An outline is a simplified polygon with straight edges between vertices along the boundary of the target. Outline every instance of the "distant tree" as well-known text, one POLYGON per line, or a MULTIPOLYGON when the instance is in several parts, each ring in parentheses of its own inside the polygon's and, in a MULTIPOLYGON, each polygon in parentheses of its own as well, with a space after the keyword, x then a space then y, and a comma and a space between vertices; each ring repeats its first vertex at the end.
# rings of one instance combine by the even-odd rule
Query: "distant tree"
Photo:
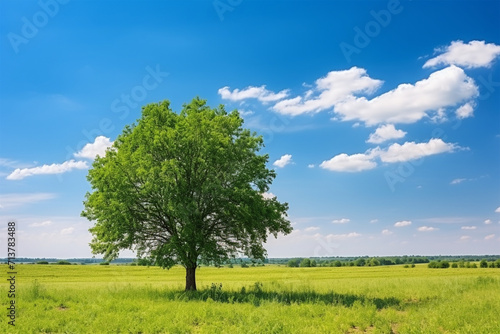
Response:
POLYGON ((483 258, 480 262, 480 268, 487 268, 488 266, 488 264, 486 260, 484 259, 483 258))
POLYGON ((310 259, 306 258, 304 258, 300 263, 300 267, 311 267, 311 263, 310 259))
POLYGON ((317 265, 317 263, 314 259, 310 261, 310 266, 312 267, 316 267, 317 265))
POLYGON ((64 260, 61 260, 56 263, 58 265, 70 265, 72 264, 68 261, 64 260))
POLYGON ((43 265, 47 265, 50 263, 47 261, 39 261, 35 263, 38 264, 43 265))
POLYGON ((354 261, 354 264, 357 266, 364 266, 366 264, 366 260, 363 258, 358 258, 358 259, 354 261))
POLYGON ((453 262, 451 266, 453 268, 458 268, 458 264, 455 262, 453 262))
POLYGON ((342 266, 342 262, 338 260, 337 259, 334 263, 334 266, 337 267, 341 267, 342 266))
POLYGON ((288 267, 299 267, 299 260, 297 259, 292 259, 288 261, 287 264, 288 267))
POLYGON ((224 264, 231 257, 241 253, 251 258, 265 259, 266 252, 263 246, 269 235, 288 234, 292 229, 285 215, 289 205, 264 195, 277 174, 266 167, 269 156, 257 154, 263 146, 263 138, 242 127, 244 121, 236 110, 228 114, 222 105, 212 110, 204 101, 196 97, 178 113, 171 110, 169 101, 146 105, 142 110, 142 116, 137 123, 126 127, 105 155, 96 159, 87 176, 93 191, 87 194, 82 215, 96 224, 89 230, 93 235, 91 247, 94 254, 103 254, 106 260, 117 259, 120 249, 135 249, 140 257, 145 257, 161 267, 169 268, 178 263, 186 268, 186 290, 196 290, 195 272, 200 263, 224 264))

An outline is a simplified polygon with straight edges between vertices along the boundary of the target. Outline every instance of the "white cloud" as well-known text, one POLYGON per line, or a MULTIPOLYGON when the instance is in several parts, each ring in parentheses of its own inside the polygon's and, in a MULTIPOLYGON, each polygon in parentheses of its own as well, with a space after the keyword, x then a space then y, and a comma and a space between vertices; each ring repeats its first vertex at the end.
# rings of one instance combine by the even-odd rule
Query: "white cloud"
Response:
POLYGON ((61 164, 57 164, 45 165, 37 167, 29 168, 17 169, 7 176, 6 180, 20 180, 30 176, 36 175, 55 174, 60 174, 68 172, 74 169, 87 169, 88 167, 87 162, 83 161, 79 161, 69 160, 61 164))
POLYGON ((297 97, 280 101, 272 108, 279 113, 293 116, 306 113, 315 113, 333 108, 337 103, 353 97, 352 93, 373 93, 383 82, 379 80, 372 79, 366 74, 366 70, 358 67, 352 67, 351 69, 339 71, 331 71, 324 77, 315 81, 314 91, 320 95, 314 96, 312 92, 308 91, 304 97, 297 96, 297 97))
POLYGON ((63 235, 68 235, 73 233, 75 229, 74 227, 68 227, 70 228, 65 228, 60 231, 60 234, 63 235))
POLYGON ((40 222, 36 222, 29 225, 29 226, 34 227, 41 227, 48 226, 52 224, 52 221, 48 220, 46 221, 40 222))
POLYGON ((81 151, 74 154, 75 157, 80 158, 85 158, 93 160, 98 156, 103 157, 107 149, 112 146, 113 142, 108 138, 103 136, 99 136, 95 138, 94 143, 89 143, 84 146, 81 151))
POLYGON ((8 194, 0 194, 0 209, 4 209, 21 206, 27 204, 35 203, 40 201, 52 199, 56 197, 56 195, 51 193, 25 193, 27 194, 19 193, 10 193, 8 194))
POLYGON ((306 232, 310 232, 314 231, 319 230, 319 227, 313 226, 309 227, 308 227, 303 230, 306 232))
POLYGON ((398 139, 403 138, 406 134, 406 132, 401 130, 396 130, 393 124, 386 124, 388 125, 383 125, 376 129, 375 133, 370 134, 369 138, 367 141, 368 143, 372 143, 376 144, 384 142, 391 139, 398 139))
POLYGON ((438 228, 430 227, 426 226, 422 226, 418 228, 418 231, 423 232, 428 232, 438 230, 438 228))
POLYGON ((442 53, 436 57, 428 60, 423 66, 424 68, 437 66, 441 64, 446 65, 452 64, 468 68, 487 67, 491 66, 492 63, 496 57, 500 55, 500 46, 492 43, 485 44, 485 41, 471 41, 467 44, 464 44, 462 40, 452 41, 450 45, 442 49, 435 50, 442 53))
POLYGON ((484 237, 486 238, 483 239, 488 240, 493 239, 495 236, 495 234, 491 234, 484 237))
POLYGON ((490 219, 486 219, 484 222, 484 224, 488 224, 486 225, 492 224, 492 221, 490 219))
POLYGON ((353 238, 361 236, 362 235, 356 232, 349 232, 351 233, 343 234, 330 234, 325 237, 328 241, 333 240, 341 240, 353 238))
POLYGON ((284 168, 286 165, 290 164, 292 159, 292 155, 289 154, 285 154, 279 159, 274 162, 273 165, 280 168, 284 168))
POLYGON ((456 144, 446 143, 440 138, 433 138, 427 143, 406 142, 402 145, 397 143, 393 144, 385 151, 380 151, 378 155, 383 162, 403 162, 422 158, 423 157, 436 154, 448 152, 452 152, 459 148, 456 144))
POLYGON ((413 223, 410 221, 399 221, 394 224, 395 227, 402 227, 411 225, 413 223))
POLYGON ((375 168, 378 164, 372 160, 373 156, 370 154, 357 154, 349 155, 342 153, 330 159, 331 160, 323 161, 320 165, 320 167, 331 171, 342 172, 358 172, 375 168))
POLYGON ((470 236, 462 236, 461 235, 460 240, 466 240, 470 239, 470 236))
POLYGON ((250 86, 246 88, 241 90, 235 89, 231 92, 228 86, 223 87, 218 90, 219 95, 224 99, 234 101, 238 101, 253 98, 258 99, 259 101, 264 103, 269 102, 280 100, 288 96, 288 90, 284 90, 277 93, 267 90, 264 85, 259 87, 254 87, 250 86))
POLYGON ((310 164, 309 163, 308 168, 315 168, 315 165, 314 164, 310 164))
POLYGON ((387 229, 384 229, 381 233, 384 235, 389 235, 393 234, 393 232, 387 229))
POLYGON ((457 118, 462 119, 470 117, 472 117, 474 112, 474 106, 473 102, 469 102, 461 106, 457 109, 455 113, 457 117, 457 118))
POLYGON ((462 226, 461 229, 464 230, 474 230, 478 228, 475 226, 462 226))
POLYGON ((500 207, 498 207, 495 211, 496 213, 500 213, 500 207))
POLYGON ((270 192, 265 192, 261 194, 263 195, 262 196, 266 199, 272 199, 276 197, 277 196, 270 192))
POLYGON ((434 138, 425 143, 406 142, 402 145, 395 143, 390 146, 386 149, 382 149, 378 146, 363 153, 348 155, 344 153, 337 155, 330 159, 321 163, 319 167, 338 172, 358 172, 375 168, 378 164, 373 160, 378 157, 382 162, 391 163, 402 162, 419 159, 428 156, 448 152, 453 152, 459 149, 464 149, 455 144, 445 143, 442 139, 434 138))
POLYGON ((414 123, 425 117, 430 117, 439 110, 453 107, 478 95, 478 88, 472 79, 466 75, 460 67, 451 66, 433 73, 427 78, 412 84, 400 84, 397 88, 369 100, 364 97, 351 97, 335 104, 335 112, 343 116, 343 120, 357 120, 362 121, 369 125, 373 125, 381 123, 414 123))
POLYGON ((374 219, 370 220, 370 223, 377 223, 378 221, 378 219, 374 219))
POLYGON ((342 219, 338 219, 332 220, 332 223, 337 224, 344 224, 350 222, 350 219, 346 218, 340 218, 342 219))
POLYGON ((458 178, 453 180, 449 183, 452 185, 458 184, 463 182, 464 181, 468 180, 464 178, 458 178))

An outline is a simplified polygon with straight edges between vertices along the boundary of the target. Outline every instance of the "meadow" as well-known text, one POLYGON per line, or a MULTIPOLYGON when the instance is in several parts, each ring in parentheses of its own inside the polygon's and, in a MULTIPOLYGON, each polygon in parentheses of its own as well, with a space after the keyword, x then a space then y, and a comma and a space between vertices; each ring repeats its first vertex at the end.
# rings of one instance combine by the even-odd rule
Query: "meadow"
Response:
MULTIPOLYGON (((0 333, 260 333, 500 333, 500 270, 496 268, 461 268, 431 269, 425 264, 417 265, 414 269, 401 266, 292 268, 274 265, 246 268, 224 268, 202 267, 197 270, 198 292, 184 292, 185 270, 180 266, 169 270, 153 267, 114 265, 105 266, 93 265, 17 265, 16 298, 17 314, 15 327, 8 325, 7 310, 9 300, 6 278, 0 286, 0 298, 4 312, 0 326, 0 333)), ((6 265, 2 265, 2 272, 8 272, 6 265)))

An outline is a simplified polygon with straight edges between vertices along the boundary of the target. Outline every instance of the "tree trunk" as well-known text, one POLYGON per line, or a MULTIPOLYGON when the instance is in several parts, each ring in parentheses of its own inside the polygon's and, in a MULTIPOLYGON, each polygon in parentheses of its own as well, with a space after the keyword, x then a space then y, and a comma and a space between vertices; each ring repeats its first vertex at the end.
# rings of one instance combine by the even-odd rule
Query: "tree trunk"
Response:
POLYGON ((195 275, 196 267, 186 267, 186 285, 185 290, 187 291, 189 290, 196 291, 196 280, 195 275))

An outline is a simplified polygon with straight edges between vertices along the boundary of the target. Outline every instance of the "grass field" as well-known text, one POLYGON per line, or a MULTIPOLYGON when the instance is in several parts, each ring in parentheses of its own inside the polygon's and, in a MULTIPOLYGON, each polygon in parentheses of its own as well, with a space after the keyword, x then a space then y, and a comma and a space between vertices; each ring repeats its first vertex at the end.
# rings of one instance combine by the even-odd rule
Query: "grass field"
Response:
MULTIPOLYGON (((16 297, 17 313, 15 328, 8 325, 7 308, 9 303, 7 282, 5 278, 0 287, 3 315, 0 327, 2 333, 260 333, 500 333, 500 269, 468 268, 430 269, 424 264, 409 269, 402 266, 290 268, 282 266, 272 266, 245 268, 222 268, 202 267, 197 272, 198 292, 183 292, 185 272, 180 266, 166 271, 156 267, 106 266, 17 265, 16 297)), ((2 271, 7 273, 7 267, 3 264, 2 271)))

